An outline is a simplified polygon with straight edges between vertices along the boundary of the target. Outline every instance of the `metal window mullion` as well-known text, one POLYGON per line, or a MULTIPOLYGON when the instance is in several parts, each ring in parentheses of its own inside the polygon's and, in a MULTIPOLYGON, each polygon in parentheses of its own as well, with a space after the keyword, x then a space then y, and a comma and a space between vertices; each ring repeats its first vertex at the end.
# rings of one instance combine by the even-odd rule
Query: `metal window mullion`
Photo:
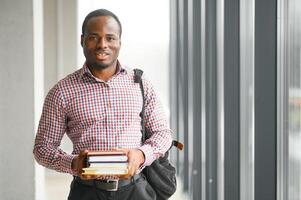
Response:
POLYGON ((240 112, 241 116, 240 123, 240 153, 241 151, 240 160, 240 198, 246 200, 254 200, 254 147, 255 149, 254 140, 255 135, 254 130, 254 79, 254 55, 255 29, 254 25, 255 13, 255 0, 240 0, 240 49, 241 53, 240 58, 240 77, 241 75, 240 82, 241 86, 240 87, 240 112))
POLYGON ((187 60, 187 65, 186 69, 187 73, 187 82, 188 86, 187 91, 188 114, 187 112, 188 122, 187 126, 188 130, 187 134, 188 136, 188 145, 186 149, 188 150, 188 187, 189 193, 193 195, 195 192, 199 191, 199 185, 192 184, 197 174, 194 168, 194 159, 195 155, 193 155, 199 151, 194 151, 195 147, 194 139, 197 139, 197 130, 194 129, 195 106, 194 101, 194 88, 196 87, 194 73, 194 47, 193 49, 194 43, 194 14, 195 14, 193 8, 194 4, 194 0, 188 0, 187 3, 187 60))
POLYGON ((191 155, 192 161, 191 178, 189 191, 191 199, 199 199, 204 191, 201 186, 203 174, 202 173, 202 155, 201 157, 202 148, 200 144, 202 143, 201 132, 202 128, 201 117, 202 110, 201 105, 202 100, 201 97, 201 89, 202 81, 200 77, 202 77, 201 69, 202 69, 201 65, 202 59, 201 55, 202 49, 201 47, 202 43, 201 39, 202 35, 201 30, 201 2, 198 0, 189 0, 188 9, 189 19, 188 17, 189 24, 188 29, 189 33, 188 54, 190 56, 188 60, 189 64, 189 79, 191 84, 189 87, 192 94, 188 96, 191 98, 189 103, 191 110, 190 109, 191 116, 190 120, 192 132, 189 134, 191 135, 189 139, 192 152, 188 153, 191 155))
POLYGON ((277 57, 276 59, 277 51, 277 0, 267 0, 263 1, 259 0, 255 0, 255 69, 254 73, 255 85, 254 89, 255 93, 255 118, 254 116, 255 132, 255 161, 254 198, 257 200, 276 200, 277 176, 276 166, 277 162, 277 111, 277 93, 277 57))
POLYGON ((288 193, 288 181, 289 173, 288 175, 289 154, 288 147, 289 143, 288 124, 288 111, 287 107, 288 103, 288 78, 289 74, 287 69, 285 66, 288 50, 287 45, 288 29, 287 25, 288 0, 279 0, 277 6, 277 44, 277 200, 286 200, 289 198, 288 193))
POLYGON ((224 71, 224 79, 223 83, 224 91, 224 153, 224 200, 240 200, 240 175, 239 171, 240 167, 240 126, 240 40, 239 29, 240 25, 239 6, 239 0, 224 0, 224 71))
POLYGON ((207 197, 206 193, 207 189, 207 178, 206 174, 207 168, 207 159, 206 154, 207 156, 206 145, 207 126, 206 115, 207 109, 206 104, 207 106, 206 93, 206 31, 206 21, 207 19, 206 14, 207 16, 206 7, 206 0, 201 0, 201 6, 200 4, 201 10, 200 28, 201 38, 201 44, 200 48, 201 52, 200 51, 201 63, 201 114, 201 167, 201 200, 207 200, 206 197, 207 197))
POLYGON ((217 105, 217 120, 218 118, 217 125, 218 128, 217 133, 217 200, 225 200, 225 181, 224 177, 225 169, 225 140, 224 136, 225 136, 224 122, 225 120, 224 115, 225 117, 224 108, 225 103, 224 92, 224 63, 224 22, 225 18, 224 13, 225 15, 224 8, 224 0, 217 0, 217 8, 216 6, 217 12, 216 26, 217 30, 216 32, 217 48, 217 105))
MULTIPOLYGON (((177 123, 178 125, 178 109, 177 88, 177 69, 178 45, 177 41, 178 33, 177 35, 178 26, 177 15, 178 15, 177 11, 178 7, 177 1, 175 1, 171 0, 170 5, 170 38, 170 52, 169 50, 170 57, 169 66, 170 80, 169 78, 170 84, 170 99, 169 97, 170 105, 170 120, 171 126, 174 132, 174 138, 178 139, 180 132, 179 134, 177 123)), ((176 168, 179 169, 178 154, 178 152, 173 148, 172 147, 170 157, 172 161, 172 162, 176 164, 176 168)), ((179 174, 179 172, 177 169, 177 173, 179 174)))
MULTIPOLYGON (((189 141, 188 136, 189 138, 188 127, 188 76, 187 72, 188 58, 187 52, 188 48, 187 21, 187 0, 179 0, 179 13, 178 17, 179 21, 179 43, 180 41, 179 48, 180 49, 179 56, 180 60, 179 61, 179 69, 178 73, 179 77, 179 86, 178 84, 179 92, 179 109, 180 107, 179 114, 180 115, 179 122, 179 126, 180 124, 179 130, 182 134, 181 140, 187 145, 189 145, 189 141)), ((183 162, 182 174, 183 186, 184 191, 188 191, 189 185, 189 173, 188 175, 189 168, 188 163, 189 165, 188 159, 189 151, 185 151, 179 155, 183 158, 181 159, 183 162)))
POLYGON ((217 130, 217 90, 217 60, 216 24, 216 0, 207 0, 206 3, 206 34, 206 60, 205 79, 206 107, 206 111, 205 115, 206 119, 206 180, 206 200, 217 200, 217 130))

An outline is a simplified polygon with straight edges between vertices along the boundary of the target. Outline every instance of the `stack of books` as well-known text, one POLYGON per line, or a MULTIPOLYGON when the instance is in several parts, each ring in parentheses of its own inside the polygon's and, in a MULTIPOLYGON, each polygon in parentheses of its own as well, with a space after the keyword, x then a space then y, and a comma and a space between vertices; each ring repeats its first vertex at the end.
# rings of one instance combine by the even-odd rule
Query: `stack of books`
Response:
POLYGON ((83 172, 82 175, 105 175, 103 176, 110 175, 123 176, 128 174, 128 158, 125 152, 119 151, 103 151, 101 152, 88 152, 86 160, 86 166, 87 167, 83 168, 83 172))

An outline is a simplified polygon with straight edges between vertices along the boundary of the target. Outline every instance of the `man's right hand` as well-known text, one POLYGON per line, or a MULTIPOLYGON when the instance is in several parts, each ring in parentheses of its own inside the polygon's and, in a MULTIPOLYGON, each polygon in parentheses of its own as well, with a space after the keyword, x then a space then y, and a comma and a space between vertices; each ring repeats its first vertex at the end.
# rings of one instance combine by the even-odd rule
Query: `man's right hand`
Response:
POLYGON ((81 176, 82 168, 86 167, 85 166, 85 158, 87 157, 88 151, 89 150, 82 150, 78 156, 74 157, 74 159, 72 161, 72 166, 71 166, 73 171, 76 171, 77 175, 80 176, 81 176))

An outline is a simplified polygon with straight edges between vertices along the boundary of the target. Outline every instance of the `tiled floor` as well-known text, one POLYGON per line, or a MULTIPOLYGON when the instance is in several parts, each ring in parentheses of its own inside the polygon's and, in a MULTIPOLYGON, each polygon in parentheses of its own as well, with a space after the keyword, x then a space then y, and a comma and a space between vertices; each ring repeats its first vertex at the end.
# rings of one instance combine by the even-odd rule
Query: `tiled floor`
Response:
MULTIPOLYGON (((67 200, 67 198, 69 191, 70 183, 73 177, 65 174, 61 174, 54 172, 50 172, 52 173, 46 173, 45 181, 46 199, 47 200, 67 200)), ((188 200, 188 199, 185 195, 180 192, 180 189, 178 189, 176 193, 169 199, 172 200, 188 200)), ((178 179, 178 188, 182 188, 181 187, 181 183, 178 179)))

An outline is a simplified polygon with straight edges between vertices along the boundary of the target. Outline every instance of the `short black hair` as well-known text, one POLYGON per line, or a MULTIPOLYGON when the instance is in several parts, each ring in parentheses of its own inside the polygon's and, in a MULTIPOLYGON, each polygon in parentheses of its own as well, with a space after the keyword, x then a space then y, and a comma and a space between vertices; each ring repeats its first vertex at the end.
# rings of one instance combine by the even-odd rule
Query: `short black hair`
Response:
POLYGON ((103 16, 109 16, 114 18, 117 22, 119 26, 120 30, 120 36, 121 38, 122 28, 121 23, 116 15, 112 12, 108 10, 104 9, 99 9, 95 10, 91 12, 86 16, 82 25, 82 34, 83 36, 86 30, 86 27, 89 20, 94 17, 103 16))

